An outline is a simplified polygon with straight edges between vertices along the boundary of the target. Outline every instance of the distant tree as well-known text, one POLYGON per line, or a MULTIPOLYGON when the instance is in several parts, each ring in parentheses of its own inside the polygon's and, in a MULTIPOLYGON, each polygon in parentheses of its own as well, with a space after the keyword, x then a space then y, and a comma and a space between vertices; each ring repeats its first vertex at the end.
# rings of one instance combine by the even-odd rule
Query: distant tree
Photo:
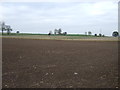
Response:
POLYGON ((115 30, 112 34, 113 37, 115 37, 119 36, 119 33, 116 31, 115 30))
POLYGON ((58 29, 58 34, 60 35, 62 32, 61 28, 58 29))
POLYGON ((56 28, 54 31, 55 36, 58 32, 58 30, 56 28))
POLYGON ((9 25, 5 25, 5 31, 6 29, 8 36, 10 34, 12 30, 10 26, 9 25))
POLYGON ((17 31, 16 33, 19 34, 21 32, 17 31))
POLYGON ((3 36, 3 32, 5 31, 5 22, 2 22, 1 24, 2 34, 3 36))
POLYGON ((48 35, 51 35, 49 32, 48 35))
POLYGON ((104 33, 102 36, 103 37, 105 37, 104 33))
POLYGON ((52 31, 49 31, 50 34, 52 34, 52 31))
POLYGON ((67 32, 63 32, 63 35, 67 35, 67 32))
POLYGON ((99 36, 100 37, 103 35, 100 33, 99 36))
POLYGON ((92 35, 92 32, 90 31, 88 31, 88 35, 92 35))
POLYGON ((85 35, 87 35, 87 32, 85 32, 85 35))
POLYGON ((8 36, 12 30, 10 26, 11 25, 5 25, 5 22, 1 22, 1 26, 2 34, 3 36, 3 32, 6 31, 7 31, 8 36))
POLYGON ((97 36, 97 34, 93 35, 96 36, 97 36))
POLYGON ((49 31, 48 35, 51 35, 52 33, 52 31, 49 31))

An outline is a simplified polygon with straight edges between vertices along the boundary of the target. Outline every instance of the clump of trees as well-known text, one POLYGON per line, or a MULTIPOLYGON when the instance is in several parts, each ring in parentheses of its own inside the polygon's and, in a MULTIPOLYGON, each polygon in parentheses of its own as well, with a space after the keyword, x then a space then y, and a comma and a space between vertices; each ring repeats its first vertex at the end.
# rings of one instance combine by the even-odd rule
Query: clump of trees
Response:
MULTIPOLYGON (((114 31, 112 34, 113 37, 118 37, 119 36, 119 32, 118 31, 114 31)), ((98 35, 96 34, 93 35, 99 37, 104 37, 105 35, 100 33, 98 35)))
POLYGON ((90 31, 86 32, 85 31, 85 35, 92 35, 92 32, 90 31))
MULTIPOLYGON (((60 27, 57 31, 57 29, 54 30, 54 35, 67 35, 67 32, 62 32, 62 29, 60 27)), ((49 31, 48 35, 52 35, 53 34, 52 31, 49 31)))
MULTIPOLYGON (((94 36, 99 37, 104 37, 105 35, 100 33, 97 35, 98 34, 94 34, 94 36)), ((90 31, 86 32, 85 31, 85 35, 92 35, 92 32, 90 31)))
POLYGON ((90 31, 88 31, 88 35, 92 35, 92 32, 90 31))
POLYGON ((4 31, 7 31, 8 36, 11 32, 12 30, 12 29, 10 25, 6 25, 5 22, 1 22, 1 26, 2 34, 3 36, 4 31))

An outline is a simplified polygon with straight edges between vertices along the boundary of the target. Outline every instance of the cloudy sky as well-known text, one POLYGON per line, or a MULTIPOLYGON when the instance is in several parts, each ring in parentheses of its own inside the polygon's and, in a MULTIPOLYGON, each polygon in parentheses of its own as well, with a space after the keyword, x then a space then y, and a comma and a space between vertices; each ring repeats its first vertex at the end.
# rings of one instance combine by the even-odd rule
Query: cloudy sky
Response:
POLYGON ((64 31, 65 31, 69 33, 74 33, 83 34, 86 32, 91 31, 94 35, 95 33, 99 34, 100 32, 106 35, 111 35, 113 31, 118 30, 118 0, 92 0, 78 1, 66 0, 66 2, 62 1, 60 2, 57 0, 59 2, 54 1, 48 2, 48 0, 45 2, 41 1, 37 2, 33 1, 31 2, 25 1, 27 2, 13 2, 15 1, 9 2, 2 2, 0 5, 0 21, 5 21, 7 25, 8 23, 13 28, 13 32, 16 32, 18 29, 20 32, 35 33, 48 33, 51 29, 53 32, 55 28, 57 29, 61 28, 63 32, 64 31))

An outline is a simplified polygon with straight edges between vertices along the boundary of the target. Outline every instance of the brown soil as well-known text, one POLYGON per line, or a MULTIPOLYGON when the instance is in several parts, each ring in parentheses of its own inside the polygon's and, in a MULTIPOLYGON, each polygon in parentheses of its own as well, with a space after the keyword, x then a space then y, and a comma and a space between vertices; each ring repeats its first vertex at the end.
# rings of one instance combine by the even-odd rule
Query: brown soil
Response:
POLYGON ((2 53, 3 54, 2 61, 3 61, 2 65, 3 69, 2 76, 2 84, 3 88, 117 88, 118 86, 118 46, 117 48, 118 43, 116 42, 90 41, 71 41, 49 40, 41 40, 19 39, 11 39, 5 38, 3 39, 2 48, 3 48, 2 53))

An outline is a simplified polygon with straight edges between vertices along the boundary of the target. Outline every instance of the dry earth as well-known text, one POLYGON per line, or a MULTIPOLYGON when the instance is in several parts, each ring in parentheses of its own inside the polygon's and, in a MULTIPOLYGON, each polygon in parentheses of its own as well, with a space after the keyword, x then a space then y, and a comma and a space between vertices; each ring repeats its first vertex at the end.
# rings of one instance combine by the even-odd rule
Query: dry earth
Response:
POLYGON ((19 39, 3 38, 2 49, 3 47, 2 54, 3 54, 2 61, 3 72, 2 73, 2 84, 3 88, 117 88, 118 86, 118 43, 114 41, 109 42, 101 41, 103 42, 95 41, 71 41, 49 40, 39 40, 23 39, 19 39))

